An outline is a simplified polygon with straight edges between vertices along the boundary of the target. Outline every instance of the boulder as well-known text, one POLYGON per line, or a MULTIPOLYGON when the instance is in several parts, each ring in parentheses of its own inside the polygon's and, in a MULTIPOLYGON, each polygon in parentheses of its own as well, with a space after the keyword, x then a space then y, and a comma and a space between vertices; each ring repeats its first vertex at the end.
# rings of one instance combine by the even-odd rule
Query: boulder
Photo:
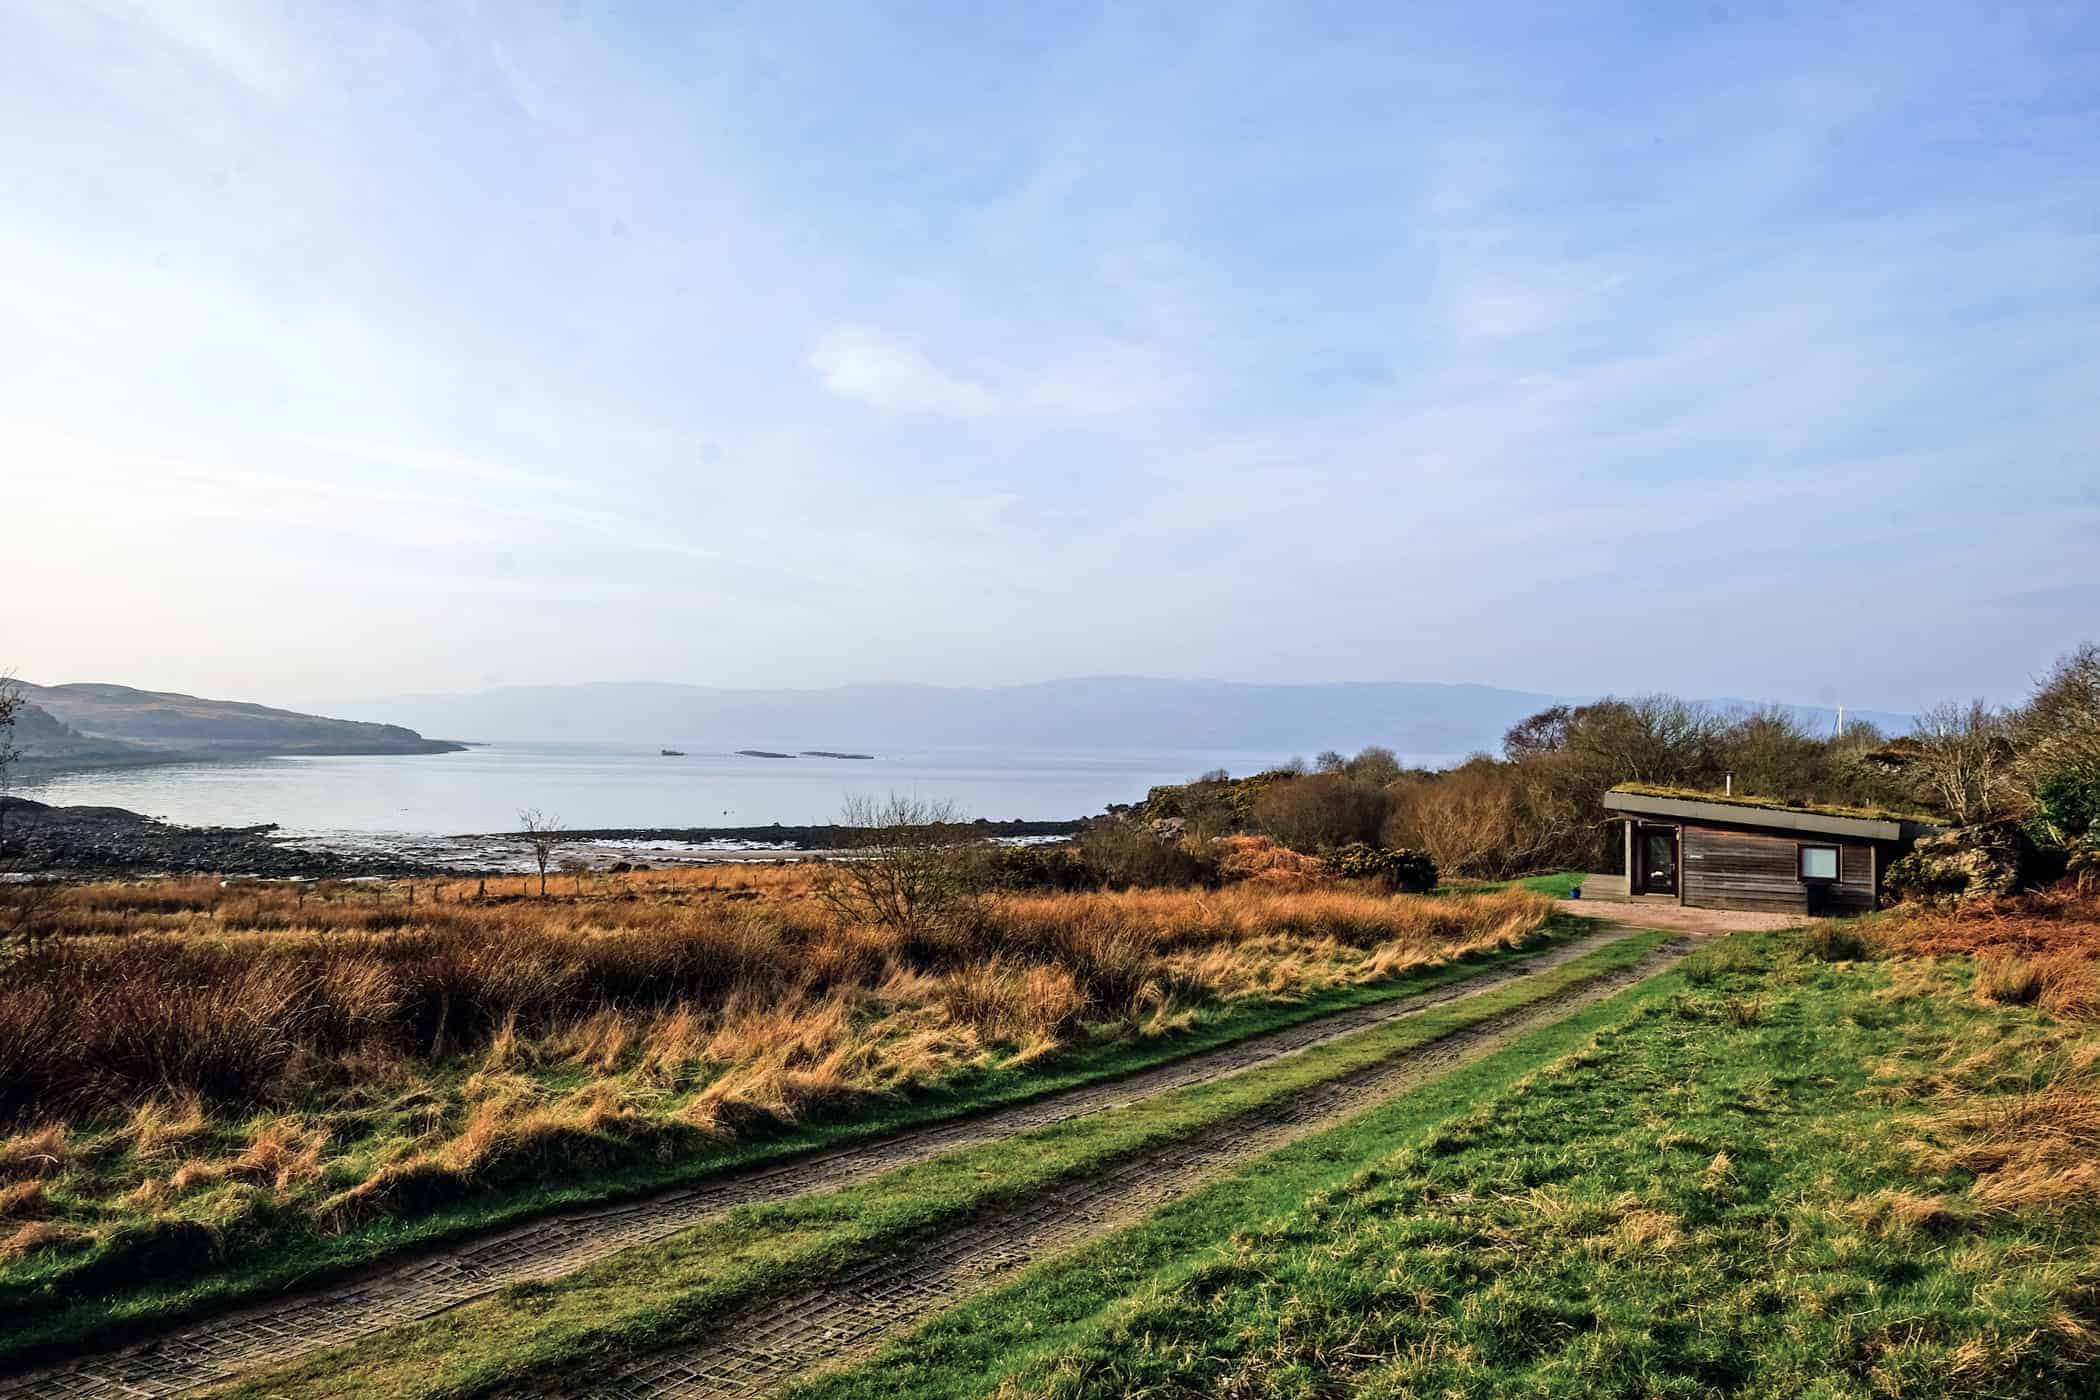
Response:
POLYGON ((1894 901, 1959 908, 1998 900, 2030 886, 2045 877, 2045 858, 2018 823, 2001 821, 1954 828, 1922 838, 1910 852, 1889 865, 1884 878, 1884 887, 1894 901))

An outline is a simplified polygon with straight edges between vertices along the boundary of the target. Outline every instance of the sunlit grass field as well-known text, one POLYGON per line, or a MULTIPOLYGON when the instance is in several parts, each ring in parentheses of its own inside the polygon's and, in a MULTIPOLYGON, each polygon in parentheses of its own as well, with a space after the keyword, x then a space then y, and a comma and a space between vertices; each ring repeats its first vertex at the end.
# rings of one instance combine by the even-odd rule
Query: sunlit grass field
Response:
POLYGON ((1990 939, 1987 917, 1887 919, 1814 931, 1732 936, 1670 973, 1168 1207, 1150 1219, 960 1307, 868 1363, 790 1389, 797 1400, 855 1397, 1380 1396, 2090 1396, 2100 1384, 2100 1043, 2088 1013, 2054 1014, 1958 952, 1916 953, 1920 925, 1990 939))
POLYGON ((10 969, 0 1024, 0 1354, 188 1309, 566 1202, 629 1192, 919 1113, 953 1112, 1120 1068, 1389 987, 1454 960, 1527 945, 1543 936, 1552 902, 1521 890, 1443 898, 1383 895, 1340 886, 985 896, 958 919, 910 933, 843 920, 822 901, 808 866, 741 866, 557 878, 547 899, 525 880, 302 886, 187 880, 82 884, 48 910, 42 947, 10 969))

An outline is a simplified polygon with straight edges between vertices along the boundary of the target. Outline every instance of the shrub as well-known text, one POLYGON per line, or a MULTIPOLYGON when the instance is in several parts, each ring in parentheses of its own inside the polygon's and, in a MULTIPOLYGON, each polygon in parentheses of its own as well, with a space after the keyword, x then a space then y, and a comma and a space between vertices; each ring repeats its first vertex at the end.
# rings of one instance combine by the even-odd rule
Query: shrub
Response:
POLYGON ((1088 864, 1073 844, 1062 843, 1009 846, 986 844, 972 849, 965 858, 966 878, 974 888, 984 891, 1073 891, 1100 888, 1101 875, 1088 864))
POLYGON ((1163 838, 1148 827, 1128 821, 1105 822, 1082 833, 1078 843, 1080 859, 1093 874, 1098 887, 1110 889, 1147 888, 1182 888, 1199 885, 1212 887, 1218 883, 1217 864, 1205 848, 1163 838))
POLYGON ((1389 812, 1390 801, 1382 788, 1336 770, 1277 782, 1264 789, 1254 804, 1255 825, 1292 848, 1303 851, 1322 851, 1353 843, 1375 842, 1389 812))
POLYGON ((1522 870, 1520 847, 1531 844, 1524 836, 1520 792, 1513 767, 1479 759, 1430 781, 1405 787, 1383 832, 1384 844, 1395 847, 1420 846, 1447 874, 1496 879, 1522 870))
POLYGON ((849 858, 820 866, 817 894, 841 921, 869 923, 912 935, 930 934, 960 916, 967 889, 963 874, 969 837, 952 805, 893 794, 886 799, 848 797, 841 818, 849 858))
POLYGON ((1437 865, 1428 855, 1414 850, 1377 847, 1362 843, 1352 843, 1330 853, 1325 860, 1326 870, 1338 878, 1360 880, 1399 892, 1425 893, 1434 888, 1438 878, 1437 865))
POLYGON ((1141 812, 1147 821, 1181 818, 1190 829, 1207 836, 1247 830, 1254 822, 1254 806, 1263 792, 1272 784, 1292 780, 1295 774, 1278 768, 1236 779, 1219 769, 1186 784, 1158 786, 1149 791, 1141 812))
POLYGON ((2100 766, 2066 766, 2045 776, 2035 789, 2038 815, 2048 836, 2067 842, 2100 831, 2100 766))

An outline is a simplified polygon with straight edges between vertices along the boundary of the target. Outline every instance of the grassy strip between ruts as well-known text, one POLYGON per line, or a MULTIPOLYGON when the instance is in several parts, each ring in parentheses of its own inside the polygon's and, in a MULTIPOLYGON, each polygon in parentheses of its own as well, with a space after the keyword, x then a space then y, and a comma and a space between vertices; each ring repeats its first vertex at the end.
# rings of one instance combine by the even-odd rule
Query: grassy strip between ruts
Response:
POLYGON ((553 1283, 519 1286, 416 1325, 244 1380, 231 1391, 244 1396, 311 1394, 390 1396, 506 1393, 534 1381, 580 1373, 699 1332, 715 1317, 767 1291, 822 1277, 858 1256, 902 1246, 952 1220, 1034 1194, 1118 1158, 1164 1144, 1209 1126, 1632 967, 1668 940, 1667 933, 1632 934, 1554 969, 1319 1046, 1267 1066, 906 1167, 860 1186, 764 1206, 744 1207, 656 1246, 630 1251, 553 1283))
POLYGON ((1523 1395, 2019 1396, 2093 1394, 2100 1346, 2100 1259, 2090 1206, 2011 1211, 1965 1208, 1962 1176, 1916 1151, 1916 1134, 1932 1132, 1900 1087, 1966 1073, 2017 1102, 2041 1064, 2064 1053, 2063 1028, 2029 1012, 1996 1010, 1905 969, 1819 961, 1802 935, 1741 935, 1694 955, 1681 971, 1647 982, 1172 1205, 1145 1221, 953 1310, 868 1362, 791 1388, 793 1400, 1155 1396, 1523 1395))
POLYGON ((187 1239, 166 1263, 183 1267, 180 1277, 156 1278, 147 1259, 95 1295, 39 1297, 33 1285, 19 1289, 0 1313, 0 1366, 25 1366, 42 1357, 135 1336, 140 1328, 164 1326, 335 1277, 378 1261, 488 1232, 563 1209, 625 1199, 794 1156, 1022 1103, 1066 1089, 1105 1081, 1325 1015, 1457 983, 1595 932, 1589 922, 1557 914, 1540 937, 1525 945, 1404 972, 1381 982, 1338 987, 1301 998, 1205 1008, 1190 1027, 1160 1035, 1079 1046, 1052 1059, 967 1075, 948 1085, 870 1112, 806 1125, 728 1146, 719 1152, 662 1159, 654 1155, 556 1184, 489 1190, 411 1218, 382 1218, 333 1235, 290 1234, 271 1251, 212 1261, 210 1247, 187 1239))

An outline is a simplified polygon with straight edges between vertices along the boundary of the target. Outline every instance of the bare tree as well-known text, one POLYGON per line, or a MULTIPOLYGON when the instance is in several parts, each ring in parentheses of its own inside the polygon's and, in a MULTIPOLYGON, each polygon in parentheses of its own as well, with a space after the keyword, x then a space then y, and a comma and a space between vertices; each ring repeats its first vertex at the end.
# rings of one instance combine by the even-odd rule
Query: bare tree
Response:
POLYGON ((1390 784, 1402 778, 1403 770, 1397 757, 1391 749, 1376 744, 1364 748, 1346 762, 1345 770, 1351 778, 1381 786, 1390 784))
MULTIPOLYGON (((63 885, 54 879, 10 879, 0 887, 0 966, 35 952, 50 930, 46 915, 55 906, 63 885)), ((0 675, 0 858, 5 853, 5 823, 14 769, 21 756, 16 740, 16 724, 28 702, 19 682, 12 674, 0 675)), ((0 873, 10 873, 4 861, 0 859, 0 873)))
POLYGON ((16 727, 18 716, 27 703, 19 682, 12 674, 0 675, 0 854, 5 851, 5 823, 13 772, 21 755, 16 743, 16 727))
POLYGON ((1338 771, 1324 770, 1319 773, 1276 781, 1265 788, 1254 802, 1252 815, 1257 826, 1289 847, 1310 853, 1356 842, 1376 842, 1390 804, 1383 787, 1351 778, 1338 771))
POLYGON ((1401 793, 1383 839, 1392 847, 1415 846, 1430 853, 1439 870, 1451 875, 1490 879, 1524 868, 1517 853, 1522 814, 1514 781, 1491 761, 1480 758, 1447 773, 1434 782, 1401 793))
POLYGON ((565 830, 559 816, 543 813, 539 808, 529 808, 519 811, 521 834, 538 869, 540 898, 545 898, 547 875, 565 830))
POLYGON ((952 804, 892 794, 885 799, 851 795, 844 804, 839 825, 846 829, 844 858, 826 863, 820 870, 818 896, 833 913, 847 922, 875 924, 907 934, 919 934, 954 920, 967 904, 969 889, 961 857, 971 838, 952 804))
POLYGON ((2011 771, 2014 753, 2007 715, 1978 699, 1967 704, 1946 701, 1919 714, 1910 738, 1915 742, 1906 771, 1958 825, 1967 825, 2003 814, 2013 794, 2011 771))

